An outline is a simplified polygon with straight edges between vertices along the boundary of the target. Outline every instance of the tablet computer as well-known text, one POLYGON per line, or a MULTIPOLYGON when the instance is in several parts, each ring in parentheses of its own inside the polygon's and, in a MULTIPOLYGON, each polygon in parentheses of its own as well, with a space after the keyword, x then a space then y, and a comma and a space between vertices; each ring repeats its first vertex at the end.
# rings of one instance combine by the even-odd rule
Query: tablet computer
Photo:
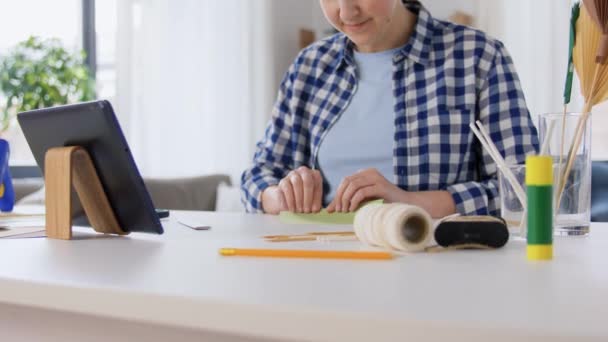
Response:
MULTIPOLYGON (((45 152, 52 147, 75 146, 83 146, 90 155, 111 206, 122 229, 128 232, 145 232, 163 234, 163 229, 151 199, 136 165, 112 107, 107 100, 96 101, 35 110, 19 113, 17 119, 39 167, 44 171, 45 152)), ((75 225, 86 224, 86 217, 82 211, 73 211, 73 217, 75 225)))

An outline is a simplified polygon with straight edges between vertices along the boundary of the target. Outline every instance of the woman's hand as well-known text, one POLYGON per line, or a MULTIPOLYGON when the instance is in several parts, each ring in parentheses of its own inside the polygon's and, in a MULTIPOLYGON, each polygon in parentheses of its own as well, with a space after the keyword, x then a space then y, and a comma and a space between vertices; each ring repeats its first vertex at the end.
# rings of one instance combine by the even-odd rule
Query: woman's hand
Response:
POLYGON ((383 199, 387 202, 402 202, 406 194, 406 192, 390 182, 376 169, 371 168, 363 170, 345 178, 341 183, 337 190, 336 195, 327 208, 327 212, 347 212, 354 211, 359 207, 362 202, 373 199, 383 199))
POLYGON ((262 205, 264 212, 271 214, 277 214, 281 211, 287 210, 298 213, 315 213, 321 210, 323 190, 323 186, 321 174, 318 170, 312 170, 304 166, 302 166, 297 169, 292 171, 285 177, 281 180, 277 186, 268 187, 262 194, 262 205))

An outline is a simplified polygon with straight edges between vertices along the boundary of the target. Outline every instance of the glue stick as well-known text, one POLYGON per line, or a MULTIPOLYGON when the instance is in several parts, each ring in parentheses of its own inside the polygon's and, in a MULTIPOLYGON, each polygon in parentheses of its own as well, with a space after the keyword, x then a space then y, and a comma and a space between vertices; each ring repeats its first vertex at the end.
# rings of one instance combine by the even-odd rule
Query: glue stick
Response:
POLYGON ((526 160, 526 177, 528 215, 527 220, 528 227, 527 234, 527 256, 528 260, 551 260, 553 256, 552 236, 553 220, 552 206, 553 178, 552 158, 547 156, 529 156, 526 160))

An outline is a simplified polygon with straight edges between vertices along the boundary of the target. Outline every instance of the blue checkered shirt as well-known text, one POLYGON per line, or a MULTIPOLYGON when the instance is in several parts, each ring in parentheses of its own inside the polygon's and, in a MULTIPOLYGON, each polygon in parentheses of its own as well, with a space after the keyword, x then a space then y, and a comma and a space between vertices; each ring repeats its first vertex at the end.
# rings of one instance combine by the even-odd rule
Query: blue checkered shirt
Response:
MULTIPOLYGON (((526 155, 535 153, 538 149, 537 133, 530 117, 512 60, 501 42, 490 38, 479 31, 432 18, 428 11, 417 2, 408 2, 406 7, 419 15, 416 26, 407 44, 393 57, 394 128, 393 162, 394 170, 393 183, 407 191, 445 190, 451 194, 459 214, 497 215, 499 209, 497 176, 497 168, 490 156, 481 146, 468 126, 476 120, 481 120, 497 147, 508 163, 524 163, 526 155)), ((277 183, 291 171, 301 166, 317 168, 319 147, 325 135, 347 107, 357 88, 357 72, 353 57, 353 43, 344 35, 339 33, 314 44, 301 51, 287 72, 281 84, 270 122, 266 129, 264 138, 258 143, 252 166, 243 172, 241 180, 242 200, 248 212, 261 212, 261 194, 264 189, 277 183)), ((353 137, 353 148, 365 142, 353 137)))

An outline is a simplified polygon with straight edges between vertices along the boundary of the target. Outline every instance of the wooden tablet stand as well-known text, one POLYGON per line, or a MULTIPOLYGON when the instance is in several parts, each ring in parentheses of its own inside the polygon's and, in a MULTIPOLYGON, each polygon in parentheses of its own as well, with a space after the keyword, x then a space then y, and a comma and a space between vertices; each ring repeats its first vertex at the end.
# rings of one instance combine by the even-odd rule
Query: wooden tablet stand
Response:
POLYGON ((45 155, 45 178, 46 233, 48 238, 68 240, 72 239, 72 184, 75 189, 89 221, 94 230, 100 233, 124 235, 128 234, 120 226, 106 196, 93 163, 88 153, 84 148, 77 146, 50 148, 45 155))

